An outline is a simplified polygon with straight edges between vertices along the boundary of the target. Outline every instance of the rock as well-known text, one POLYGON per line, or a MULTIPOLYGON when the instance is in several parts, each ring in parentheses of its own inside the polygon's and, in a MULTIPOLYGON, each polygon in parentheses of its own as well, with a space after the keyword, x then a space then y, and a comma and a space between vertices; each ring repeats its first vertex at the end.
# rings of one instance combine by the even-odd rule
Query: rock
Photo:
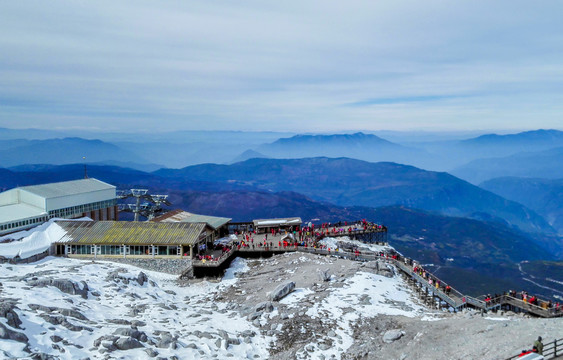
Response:
POLYGON ((115 343, 115 346, 120 350, 127 350, 131 349, 145 347, 139 341, 130 337, 125 337, 127 338, 122 338, 118 339, 115 343))
POLYGON ((75 295, 79 295, 86 300, 88 297, 88 285, 83 281, 81 282, 82 288, 79 284, 67 279, 43 279, 41 280, 32 280, 27 282, 29 286, 36 287, 40 287, 53 286, 57 288, 61 291, 68 294, 75 295))
POLYGON ((50 340, 51 338, 52 342, 57 343, 63 340, 63 338, 57 335, 52 335, 51 337, 50 335, 50 340))
POLYGON ((258 319, 262 316, 262 312, 257 312, 253 313, 248 316, 248 320, 251 321, 256 320, 254 319, 258 319))
POLYGON ((330 337, 336 337, 336 333, 332 330, 330 330, 327 335, 330 337))
POLYGON ((159 348, 168 348, 170 344, 174 341, 174 339, 170 333, 163 333, 165 334, 161 334, 161 336, 156 345, 159 348))
POLYGON ((281 319, 284 320, 289 319, 289 315, 286 313, 281 313, 280 316, 281 319))
POLYGON ((218 348, 222 347, 221 346, 222 341, 221 339, 217 339, 215 342, 215 346, 218 348))
POLYGON ((325 351, 331 348, 330 347, 329 345, 324 343, 320 343, 319 345, 318 343, 318 346, 321 351, 325 351))
POLYGON ((383 336, 383 341, 386 343, 390 343, 395 341, 399 339, 405 334, 403 331, 396 329, 394 330, 390 330, 386 332, 385 333, 383 336))
POLYGON ((111 341, 112 343, 118 340, 119 338, 118 336, 106 335, 94 340, 93 345, 95 347, 99 347, 103 341, 111 341))
POLYGON ((241 333, 241 335, 244 337, 253 337, 257 334, 253 331, 251 330, 246 330, 241 333))
POLYGON ((29 340, 25 334, 20 332, 14 331, 6 327, 4 324, 0 323, 0 339, 12 340, 24 343, 28 343, 29 340))
POLYGON ((228 344, 231 345, 240 345, 240 340, 237 338, 228 338, 227 341, 228 344))
POLYGON ((114 335, 118 335, 127 337, 131 337, 144 343, 147 339, 147 335, 143 332, 130 328, 119 328, 114 331, 114 335))
POLYGON ((272 312, 274 309, 274 307, 272 303, 268 301, 264 302, 262 302, 256 305, 254 309, 254 312, 259 312, 263 311, 268 312, 272 312))
POLYGON ((313 352, 315 349, 313 345, 310 344, 306 346, 305 349, 305 350, 309 352, 313 352))
POLYGON ((28 307, 33 310, 40 310, 49 313, 58 313, 65 316, 70 317, 72 317, 80 320, 89 321, 83 314, 78 311, 73 309, 53 307, 49 307, 37 304, 29 304, 28 307))
POLYGON ((317 269, 317 273, 320 281, 322 281, 326 282, 330 281, 331 276, 329 272, 329 269, 321 270, 322 269, 317 269))
POLYGON ((19 317, 13 309, 17 309, 15 301, 8 300, 3 298, 0 303, 0 317, 3 317, 7 319, 7 324, 14 328, 18 328, 22 323, 19 317))
POLYGON ((107 322, 120 325, 131 325, 132 323, 133 322, 123 319, 108 319, 107 322))
POLYGON ((295 282, 291 281, 290 281, 283 284, 281 284, 273 290, 270 294, 270 300, 274 301, 278 301, 287 295, 292 291, 294 290, 295 286, 295 282))
POLYGON ((158 352, 153 349, 149 348, 146 348, 145 351, 149 357, 156 357, 158 354, 158 352))
POLYGON ((196 349, 198 348, 196 344, 195 343, 191 343, 186 346, 187 348, 196 349))
POLYGON ((214 337, 213 335, 208 332, 199 332, 201 333, 195 335, 198 337, 210 339, 213 339, 214 337))

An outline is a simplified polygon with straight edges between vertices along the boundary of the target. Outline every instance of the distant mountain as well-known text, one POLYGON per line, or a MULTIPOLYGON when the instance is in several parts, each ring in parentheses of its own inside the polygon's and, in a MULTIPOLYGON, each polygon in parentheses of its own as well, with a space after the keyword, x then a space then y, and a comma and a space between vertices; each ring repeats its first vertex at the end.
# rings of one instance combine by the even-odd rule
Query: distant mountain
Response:
POLYGON ((543 151, 559 147, 563 147, 563 132, 556 130, 535 130, 513 134, 504 135, 488 134, 464 140, 432 141, 418 141, 410 145, 424 149, 429 153, 435 156, 437 160, 430 166, 424 168, 451 172, 456 169, 474 160, 493 158, 502 158, 524 152, 536 152, 543 151))
MULTIPOLYGON (((552 292, 523 280, 518 268, 518 262, 560 259, 563 255, 548 250, 530 236, 500 223, 479 221, 465 218, 451 217, 400 207, 371 208, 367 207, 342 207, 315 201, 300 194, 289 192, 279 192, 275 193, 248 191, 204 192, 192 191, 172 191, 171 200, 182 209, 192 212, 233 218, 233 221, 248 221, 258 218, 300 216, 305 222, 314 219, 335 222, 347 220, 352 221, 365 218, 389 226, 389 242, 402 253, 426 264, 434 264, 434 268, 444 280, 455 284, 461 289, 474 295, 480 295, 486 292, 502 292, 512 288, 524 288, 535 293, 553 297, 552 292)), ((538 284, 545 284, 544 279, 536 278, 538 284)))
POLYGON ((256 148, 258 152, 272 158, 284 159, 318 157, 345 157, 374 162, 379 161, 390 161, 413 165, 426 166, 435 159, 423 150, 403 146, 386 140, 375 135, 360 133, 350 134, 322 135, 298 135, 288 138, 282 138, 270 144, 265 144, 256 148))
POLYGON ((57 165, 62 164, 76 163, 84 161, 89 162, 118 161, 125 162, 146 162, 145 160, 136 155, 113 144, 104 142, 99 140, 89 140, 78 138, 65 138, 61 139, 35 140, 25 140, 25 142, 10 140, 0 141, 0 166, 5 167, 9 167, 24 164, 53 164, 57 165))
POLYGON ((249 160, 247 159, 258 158, 268 158, 265 155, 253 150, 247 150, 232 160, 231 163, 234 163, 249 160))
POLYGON ((503 197, 520 203, 533 210, 544 217, 553 228, 557 230, 559 234, 563 234, 563 179, 557 179, 553 180, 549 179, 502 177, 489 180, 479 185, 483 188, 499 195, 503 197))
POLYGON ((519 204, 507 200, 470 184, 446 173, 430 172, 413 167, 392 163, 373 163, 347 158, 330 159, 326 158, 310 158, 306 159, 253 159, 230 165, 203 164, 177 170, 163 169, 153 173, 162 177, 181 180, 202 181, 209 179, 218 182, 248 186, 264 191, 291 191, 301 193, 315 200, 328 202, 343 206, 367 206, 374 207, 398 205, 438 212, 448 215, 482 218, 484 216, 497 221, 505 221, 528 231, 555 232, 539 215, 519 204))
POLYGON ((461 144, 468 146, 490 146, 502 148, 503 147, 513 147, 515 146, 521 149, 522 147, 546 149, 563 145, 563 132, 558 130, 548 130, 541 129, 537 130, 505 135, 489 134, 484 135, 474 138, 460 141, 461 144))
POLYGON ((505 157, 481 159, 472 161, 465 165, 452 170, 451 173, 456 176, 476 184, 493 178, 509 176, 514 177, 528 177, 554 179, 563 178, 563 147, 559 147, 539 152, 524 152, 505 157))

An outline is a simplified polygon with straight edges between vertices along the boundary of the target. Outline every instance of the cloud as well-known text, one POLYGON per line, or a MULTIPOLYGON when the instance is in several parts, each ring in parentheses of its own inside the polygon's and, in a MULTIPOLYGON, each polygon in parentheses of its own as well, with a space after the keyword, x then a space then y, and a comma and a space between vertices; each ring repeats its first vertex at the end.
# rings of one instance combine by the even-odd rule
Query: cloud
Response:
POLYGON ((314 131, 320 127, 328 131, 431 128, 444 129, 559 127, 563 90, 563 33, 559 18, 563 3, 548 0, 540 5, 519 1, 426 2, 406 1, 294 1, 276 2, 250 1, 235 2, 221 1, 101 1, 91 2, 57 0, 0 2, 0 96, 0 127, 74 127, 93 123, 109 129, 209 129, 314 131))

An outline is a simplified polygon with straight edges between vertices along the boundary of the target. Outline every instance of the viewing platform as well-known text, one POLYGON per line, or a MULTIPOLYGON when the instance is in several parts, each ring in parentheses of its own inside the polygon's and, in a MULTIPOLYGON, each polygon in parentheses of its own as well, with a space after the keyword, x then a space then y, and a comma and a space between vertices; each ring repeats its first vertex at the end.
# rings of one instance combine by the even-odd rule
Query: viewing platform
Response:
MULTIPOLYGON (((476 297, 465 295, 425 270, 423 276, 413 270, 416 261, 402 256, 393 251, 375 252, 371 251, 353 252, 342 249, 334 249, 295 245, 283 245, 282 236, 274 236, 262 243, 256 242, 248 246, 234 246, 234 242, 230 242, 230 250, 226 252, 217 251, 212 260, 192 260, 193 272, 194 276, 208 276, 219 275, 230 263, 236 256, 247 257, 264 257, 291 252, 298 252, 328 256, 332 256, 357 261, 384 261, 394 265, 403 275, 407 281, 428 306, 436 308, 449 307, 458 312, 464 308, 472 308, 486 312, 491 311, 504 310, 518 312, 524 312, 543 318, 563 317, 563 308, 549 307, 546 301, 538 300, 538 305, 531 304, 516 297, 505 294, 489 299, 486 302, 484 296, 476 297)), ((330 231, 318 235, 317 239, 332 237, 350 236, 349 233, 334 233, 330 231)), ((352 233, 357 236, 369 235, 368 231, 359 230, 352 233)), ((369 242, 385 246, 387 242, 369 242)))

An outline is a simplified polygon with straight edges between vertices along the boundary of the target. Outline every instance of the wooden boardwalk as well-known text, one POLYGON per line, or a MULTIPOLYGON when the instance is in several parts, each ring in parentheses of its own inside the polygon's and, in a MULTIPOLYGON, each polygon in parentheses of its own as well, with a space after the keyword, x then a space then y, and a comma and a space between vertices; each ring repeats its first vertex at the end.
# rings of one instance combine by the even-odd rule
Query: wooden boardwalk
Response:
MULTIPOLYGON (((494 298, 487 302, 478 298, 463 294, 452 287, 446 294, 442 286, 436 287, 436 281, 445 286, 444 282, 428 272, 426 279, 413 271, 413 260, 394 253, 390 254, 386 253, 367 252, 356 253, 333 249, 298 246, 278 246, 280 239, 273 237, 271 241, 267 241, 267 246, 259 246, 255 244, 251 247, 239 247, 232 246, 231 250, 212 260, 192 260, 193 269, 205 274, 205 269, 224 269, 237 255, 244 256, 269 256, 289 252, 300 252, 327 256, 331 256, 358 261, 385 261, 396 266, 404 276, 407 281, 422 298, 432 307, 439 307, 445 304, 457 311, 467 307, 487 311, 494 311, 502 309, 528 313, 544 318, 563 317, 563 309, 547 308, 543 302, 544 306, 533 305, 515 297, 504 295, 494 298), (433 280, 431 285, 429 281, 429 277, 433 280)), ((347 234, 329 234, 323 237, 333 237, 350 236, 347 234)), ((357 235, 366 234, 359 231, 357 235)))

